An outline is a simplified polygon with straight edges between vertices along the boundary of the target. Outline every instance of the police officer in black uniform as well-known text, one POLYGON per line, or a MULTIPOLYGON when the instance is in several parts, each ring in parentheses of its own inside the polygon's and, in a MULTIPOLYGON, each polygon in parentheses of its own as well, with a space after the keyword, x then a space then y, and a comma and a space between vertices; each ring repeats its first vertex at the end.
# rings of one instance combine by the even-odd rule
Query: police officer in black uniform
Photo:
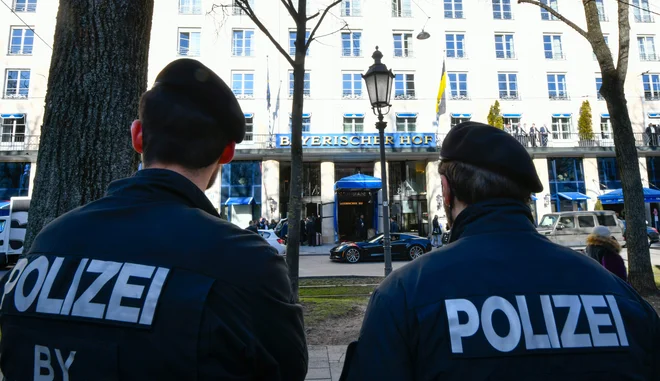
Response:
POLYGON ((260 237, 221 219, 203 192, 212 184, 222 164, 230 162, 245 133, 244 115, 229 87, 211 70, 195 60, 182 59, 170 63, 157 77, 155 86, 140 98, 139 118, 130 128, 135 151, 143 154, 144 168, 132 177, 112 182, 105 197, 66 214, 47 225, 37 237, 28 254, 20 260, 1 284, 1 370, 7 380, 160 380, 304 380, 307 368, 307 354, 301 307, 293 302, 285 261, 260 237))
POLYGON ((452 128, 443 143, 439 170, 447 216, 452 227, 449 245, 423 256, 390 275, 373 294, 358 341, 349 347, 342 380, 376 380, 660 380, 660 322, 654 310, 631 287, 587 256, 552 243, 536 231, 528 204, 532 192, 541 192, 543 188, 531 159, 525 148, 506 132, 481 123, 467 122, 452 128))

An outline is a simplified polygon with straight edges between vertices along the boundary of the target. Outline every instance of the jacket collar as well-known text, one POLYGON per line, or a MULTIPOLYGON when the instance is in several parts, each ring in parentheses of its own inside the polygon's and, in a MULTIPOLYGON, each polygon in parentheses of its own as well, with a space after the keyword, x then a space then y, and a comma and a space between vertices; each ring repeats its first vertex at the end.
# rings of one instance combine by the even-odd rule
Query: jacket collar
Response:
POLYGON ((529 206, 519 201, 511 199, 494 199, 470 205, 462 211, 457 217, 451 229, 449 242, 454 242, 460 238, 473 235, 519 231, 537 232, 536 230, 529 206))
POLYGON ((170 170, 162 169, 144 169, 139 171, 133 176, 115 181, 110 184, 107 191, 107 196, 147 199, 151 201, 168 201, 178 203, 182 203, 191 207, 200 209, 214 216, 220 217, 217 211, 206 196, 195 184, 179 173, 170 170))

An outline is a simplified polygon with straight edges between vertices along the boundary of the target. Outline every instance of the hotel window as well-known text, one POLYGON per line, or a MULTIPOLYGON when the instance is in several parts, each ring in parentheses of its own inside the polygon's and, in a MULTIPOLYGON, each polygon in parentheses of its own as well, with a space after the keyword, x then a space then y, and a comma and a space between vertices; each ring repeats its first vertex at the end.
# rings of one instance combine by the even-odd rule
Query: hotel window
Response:
POLYGON ((353 32, 345 32, 341 33, 342 43, 342 56, 347 57, 361 57, 361 37, 362 33, 357 31, 353 32))
POLYGON ((345 99, 356 99, 361 98, 362 94, 362 78, 360 73, 356 73, 344 72, 342 75, 342 97, 345 99))
MULTIPOLYGON (((544 8, 540 8, 541 14, 541 19, 544 20, 549 21, 553 21, 558 20, 557 18, 545 9, 544 8)), ((558 12, 558 6, 557 1, 559 0, 541 0, 541 4, 547 5, 552 9, 558 12)))
POLYGON ((412 17, 411 4, 411 0, 391 0, 392 4, 392 17, 412 17))
POLYGON ((612 139, 612 129, 610 120, 609 116, 606 117, 601 115, 600 122, 601 134, 601 138, 607 140, 612 139))
POLYGON ((555 34, 547 34, 543 36, 543 41, 545 58, 548 59, 560 60, 565 58, 563 54, 562 46, 562 42, 561 35, 555 34))
POLYGON ((16 12, 36 12, 37 0, 15 0, 13 6, 13 11, 16 12))
POLYGON ((343 120, 343 133, 360 133, 364 132, 364 114, 345 114, 343 120))
MULTIPOLYGON (((306 98, 311 96, 311 75, 310 71, 306 71, 304 74, 304 87, 303 94, 306 98)), ((289 73, 289 97, 293 97, 294 87, 294 75, 292 70, 290 70, 289 73)))
POLYGON ((406 114, 402 115, 397 113, 396 122, 396 132, 416 132, 416 115, 406 114))
POLYGON ((412 42, 412 33, 400 32, 398 33, 393 33, 394 53, 395 57, 413 57, 412 42))
POLYGON ((660 57, 656 53, 655 49, 654 36, 638 36, 637 38, 640 57, 640 61, 656 61, 660 60, 660 57))
POLYGON ((505 100, 518 100, 520 96, 517 84, 517 73, 498 73, 498 78, 499 98, 505 100))
POLYGON ((600 93, 600 90, 602 86, 602 76, 601 78, 600 76, 595 78, 596 88, 596 95, 598 100, 604 100, 604 99, 600 93))
POLYGON ((20 143, 25 142, 26 122, 26 114, 9 114, 7 115, 0 115, 0 119, 2 120, 1 133, 2 131, 1 143, 12 143, 16 142, 20 143))
POLYGON ((179 13, 187 15, 201 15, 202 9, 201 0, 179 0, 179 13))
MULTIPOLYGON (((311 114, 307 113, 303 113, 302 124, 302 132, 305 133, 309 133, 311 128, 311 114)), ((289 132, 291 132, 292 126, 292 119, 290 116, 289 123, 289 132)))
POLYGON ((503 124, 505 127, 508 126, 511 128, 511 132, 518 131, 518 128, 520 124, 520 117, 503 116, 503 124))
POLYGON ((361 16, 361 11, 360 0, 342 0, 341 13, 341 17, 354 17, 361 16))
POLYGON ((410 74, 396 74, 394 83, 395 87, 395 93, 394 95, 395 99, 415 99, 415 93, 414 74, 410 74))
POLYGON ((547 74, 547 79, 549 99, 554 100, 568 100, 569 96, 567 90, 566 78, 565 74, 547 74))
POLYGON ((604 5, 604 1, 602 0, 596 0, 597 10, 598 8, 599 21, 604 22, 605 22, 609 21, 608 16, 607 18, 606 11, 604 5))
POLYGON ((200 56, 201 50, 201 28, 179 28, 178 53, 181 56, 200 56))
POLYGON ((496 58, 501 59, 515 59, 514 38, 514 34, 495 34, 495 42, 496 58))
MULTIPOLYGON (((239 1, 235 0, 233 2, 232 10, 232 14, 235 15, 245 15, 245 13, 239 4, 239 1)), ((248 3, 250 6, 250 8, 254 10, 254 0, 249 0, 248 3)))
POLYGON ((565 115, 561 116, 557 115, 552 117, 552 124, 551 128, 552 134, 552 139, 555 140, 561 139, 566 140, 571 138, 571 115, 565 115))
POLYGON ((254 55, 254 30, 238 29, 234 29, 232 36, 232 56, 239 56, 248 57, 254 55))
POLYGON ((448 73, 450 93, 450 99, 455 100, 469 100, 467 85, 467 80, 468 72, 452 72, 448 73))
POLYGON ((655 101, 660 100, 660 74, 645 74, 642 76, 643 82, 644 95, 646 100, 655 101))
MULTIPOLYGON (((295 56, 296 50, 295 44, 297 33, 296 31, 289 31, 289 51, 290 55, 295 56)), ((308 40, 310 35, 310 31, 308 29, 306 32, 305 42, 306 44, 308 40)), ((306 56, 309 56, 310 52, 310 51, 309 47, 306 52, 306 56)))
POLYGON ((252 113, 246 113, 245 115, 244 113, 245 119, 246 131, 245 133, 244 142, 252 142, 253 140, 254 126, 254 114, 252 113))
POLYGON ((462 0, 444 0, 444 18, 451 19, 463 19, 463 5, 462 0))
POLYGON ((27 99, 29 95, 30 81, 31 73, 29 69, 6 69, 4 99, 27 99))
POLYGON ((450 124, 451 128, 452 128, 461 123, 467 122, 471 120, 471 116, 464 115, 460 114, 455 114, 457 115, 452 114, 450 121, 450 124))
POLYGON ((502 19, 509 20, 513 19, 512 15, 511 6, 511 0, 492 0, 493 18, 496 19, 502 19))
POLYGON ((10 42, 8 54, 11 55, 32 55, 33 50, 34 38, 34 32, 31 28, 25 27, 12 27, 10 31, 10 42))
POLYGON ((649 0, 632 0, 632 6, 635 22, 642 23, 653 23, 654 21, 649 9, 649 0))
POLYGON ((461 33, 446 33, 446 56, 449 58, 466 58, 465 43, 465 34, 461 33))
POLYGON ((241 72, 233 71, 232 74, 232 90, 237 98, 253 98, 254 94, 254 72, 241 72))
POLYGON ((620 189, 622 188, 621 181, 620 177, 618 173, 618 167, 616 162, 616 158, 612 157, 606 158, 597 158, 597 164, 599 175, 599 182, 601 190, 607 190, 620 189))

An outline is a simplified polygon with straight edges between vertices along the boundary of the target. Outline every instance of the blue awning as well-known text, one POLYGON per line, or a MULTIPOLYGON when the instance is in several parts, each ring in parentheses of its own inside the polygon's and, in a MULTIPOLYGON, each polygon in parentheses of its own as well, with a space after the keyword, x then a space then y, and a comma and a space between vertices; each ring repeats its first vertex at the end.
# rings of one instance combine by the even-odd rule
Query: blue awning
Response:
POLYGON ((419 113, 396 113, 396 117, 403 118, 416 118, 418 114, 419 113))
POLYGON ((534 195, 531 196, 531 197, 533 201, 537 201, 538 200, 536 196, 534 195))
POLYGON ((253 118, 254 114, 255 113, 244 113, 244 117, 247 118, 253 118))
POLYGON ((346 118, 364 118, 365 116, 365 114, 363 113, 344 113, 344 115, 342 115, 346 118))
MULTIPOLYGON (((604 204, 621 204, 624 202, 623 191, 622 189, 616 189, 597 197, 604 204)), ((653 203, 660 202, 660 191, 648 188, 643 188, 644 198, 644 203, 653 203)))
POLYGON ((19 113, 15 113, 17 114, 0 114, 0 117, 4 119, 9 119, 20 118, 25 117, 25 114, 19 113))
POLYGON ((649 114, 648 112, 648 117, 651 118, 660 118, 660 113, 656 112, 650 112, 649 114))
POLYGON ((552 114, 552 117, 559 118, 569 118, 573 115, 570 113, 566 113, 562 114, 556 113, 557 114, 552 114))
POLYGON ((590 197, 586 195, 579 192, 563 192, 561 193, 557 193, 558 196, 565 199, 573 201, 581 201, 590 199, 590 197))
MULTIPOLYGON (((304 118, 309 118, 311 117, 311 113, 303 113, 302 116, 304 118)), ((291 117, 291 113, 289 113, 290 118, 291 117)))
POLYGON ((358 189, 362 190, 367 189, 372 189, 374 190, 381 189, 382 185, 381 179, 366 175, 362 174, 357 174, 340 179, 335 184, 335 190, 342 189, 358 189))
POLYGON ((458 118, 471 118, 472 113, 466 113, 462 114, 458 113, 453 113, 452 112, 451 117, 458 118))
POLYGON ((520 113, 504 113, 502 116, 505 118, 521 118, 522 116, 522 114, 520 113))
POLYGON ((255 198, 251 197, 229 197, 225 203, 225 205, 249 205, 253 203, 255 198))
POLYGON ((601 117, 604 118, 608 118, 611 116, 607 113, 601 113, 601 117))

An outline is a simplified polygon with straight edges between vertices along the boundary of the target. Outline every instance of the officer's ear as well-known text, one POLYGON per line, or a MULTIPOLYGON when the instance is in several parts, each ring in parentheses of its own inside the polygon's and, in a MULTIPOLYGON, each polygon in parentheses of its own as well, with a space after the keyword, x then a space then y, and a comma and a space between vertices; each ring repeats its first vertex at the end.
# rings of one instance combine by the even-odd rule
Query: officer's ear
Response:
POLYGON ((142 154, 143 152, 143 139, 142 124, 140 120, 135 120, 131 126, 131 131, 132 145, 134 149, 137 153, 142 154))
POLYGON ((235 149, 236 143, 232 141, 227 144, 219 160, 218 159, 218 164, 227 164, 231 162, 232 161, 235 154, 235 149))
POLYGON ((447 178, 443 175, 441 175, 441 184, 442 188, 443 202, 446 206, 450 206, 451 204, 451 200, 453 196, 451 192, 451 189, 448 183, 447 178))

